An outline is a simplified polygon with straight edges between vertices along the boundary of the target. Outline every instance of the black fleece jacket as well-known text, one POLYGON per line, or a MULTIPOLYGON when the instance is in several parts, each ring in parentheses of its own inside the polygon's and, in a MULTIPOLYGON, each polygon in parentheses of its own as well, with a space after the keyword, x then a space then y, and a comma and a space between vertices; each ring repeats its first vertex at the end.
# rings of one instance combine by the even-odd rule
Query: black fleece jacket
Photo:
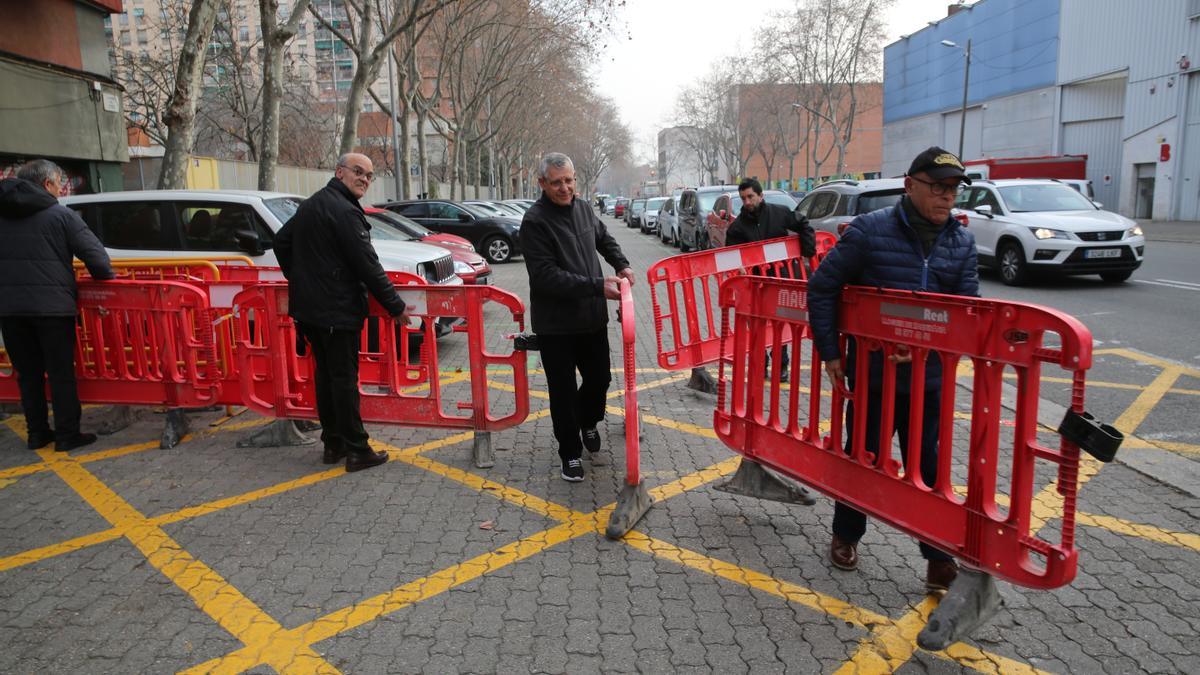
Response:
POLYGON ((570 206, 558 206, 544 194, 524 215, 520 233, 520 244, 529 276, 531 321, 533 331, 538 334, 582 334, 603 329, 609 321, 603 290, 603 273, 596 251, 618 272, 630 266, 617 243, 586 201, 574 197, 570 206))
POLYGON ((93 278, 99 280, 112 279, 114 275, 109 258, 102 244, 75 212, 61 204, 41 186, 18 178, 0 180, 0 317, 35 316, 73 316, 77 314, 77 290, 72 258, 77 257, 84 262, 93 278))
POLYGON ((333 178, 326 186, 301 203, 296 212, 275 237, 274 249, 283 272, 289 283, 289 315, 301 322, 318 328, 359 331, 368 312, 367 291, 393 316, 401 314, 406 307, 381 265, 370 238, 370 229, 358 200, 340 180, 333 178))
POLYGON ((726 234, 726 245, 741 244, 786 236, 790 234, 799 234, 803 257, 812 257, 815 253, 815 233, 805 217, 797 215, 792 211, 781 205, 764 202, 753 213, 743 206, 736 219, 730 225, 726 234))

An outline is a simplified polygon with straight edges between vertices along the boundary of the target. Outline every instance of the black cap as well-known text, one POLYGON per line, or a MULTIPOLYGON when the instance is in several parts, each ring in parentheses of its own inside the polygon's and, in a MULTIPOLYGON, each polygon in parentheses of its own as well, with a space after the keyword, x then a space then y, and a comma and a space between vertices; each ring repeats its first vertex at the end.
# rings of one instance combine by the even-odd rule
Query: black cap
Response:
POLYGON ((961 178, 963 183, 970 184, 972 180, 967 175, 964 167, 957 156, 937 146, 933 146, 920 153, 912 162, 906 174, 910 176, 916 173, 925 172, 932 180, 939 180, 951 177, 961 178))

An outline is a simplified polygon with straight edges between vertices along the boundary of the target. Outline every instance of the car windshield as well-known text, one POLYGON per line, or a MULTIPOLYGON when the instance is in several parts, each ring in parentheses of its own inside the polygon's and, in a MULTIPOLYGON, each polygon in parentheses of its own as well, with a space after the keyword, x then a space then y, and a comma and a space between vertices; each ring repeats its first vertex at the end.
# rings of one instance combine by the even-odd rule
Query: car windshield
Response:
POLYGON ((656 212, 661 209, 662 205, 666 202, 666 198, 656 198, 648 200, 646 207, 647 210, 656 212))
POLYGON ((706 193, 698 193, 699 204, 702 211, 711 211, 717 199, 721 196, 722 192, 710 192, 706 193))
POLYGON ((395 225, 388 215, 383 213, 368 213, 364 214, 371 226, 371 239, 377 241, 419 241, 419 238, 395 225))
POLYGON ((762 198, 768 203, 784 206, 790 210, 794 210, 797 205, 797 201, 787 194, 777 193, 765 193, 762 198))
POLYGON ((503 215, 508 215, 507 213, 495 206, 490 204, 478 202, 472 202, 464 204, 470 209, 483 212, 490 216, 503 215))
POLYGON ((642 212, 646 206, 646 202, 643 200, 637 200, 632 203, 631 208, 633 212, 638 213, 642 212))
POLYGON ((489 218, 500 214, 489 212, 487 209, 483 208, 476 204, 469 204, 463 203, 459 205, 465 210, 477 218, 489 218))
POLYGON ((434 232, 404 216, 391 211, 384 211, 377 214, 385 220, 393 227, 406 233, 417 239, 421 239, 433 235, 434 232))
POLYGON ((297 197, 284 197, 280 198, 267 199, 263 202, 266 207, 276 218, 281 223, 286 223, 296 212, 302 200, 297 197))
POLYGON ((999 192, 1004 202, 1012 212, 1040 212, 1094 210, 1095 206, 1085 197, 1077 191, 1067 186, 1059 184, 1029 184, 1000 187, 999 192))
POLYGON ((876 210, 893 206, 899 203, 901 198, 904 194, 904 189, 895 189, 893 190, 874 192, 869 192, 859 195, 856 206, 856 215, 868 213, 876 210))

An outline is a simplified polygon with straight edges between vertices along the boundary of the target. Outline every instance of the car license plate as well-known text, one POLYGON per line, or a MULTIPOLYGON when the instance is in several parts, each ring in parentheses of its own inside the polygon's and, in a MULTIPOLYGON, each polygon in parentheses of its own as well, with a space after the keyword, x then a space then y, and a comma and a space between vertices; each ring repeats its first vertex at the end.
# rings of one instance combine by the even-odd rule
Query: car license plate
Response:
POLYGON ((1110 248, 1108 249, 1089 249, 1085 251, 1085 257, 1090 259, 1105 258, 1119 258, 1123 252, 1118 248, 1110 248))

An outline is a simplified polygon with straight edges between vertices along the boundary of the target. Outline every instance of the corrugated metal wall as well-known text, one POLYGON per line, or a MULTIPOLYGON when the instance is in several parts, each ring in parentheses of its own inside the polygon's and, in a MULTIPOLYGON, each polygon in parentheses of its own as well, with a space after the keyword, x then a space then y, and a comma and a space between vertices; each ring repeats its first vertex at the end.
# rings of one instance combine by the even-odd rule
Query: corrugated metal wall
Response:
POLYGON ((1183 86, 1187 92, 1187 105, 1186 124, 1183 142, 1183 153, 1180 158, 1178 172, 1180 180, 1176 183, 1177 212, 1175 217, 1186 220, 1200 220, 1200 73, 1191 73, 1185 80, 1183 86))
POLYGON ((1123 149, 1123 113, 1125 106, 1126 78, 1118 77, 1062 87, 1061 108, 1062 133, 1061 140, 1062 152, 1066 154, 1088 154, 1087 176, 1093 183, 1096 199, 1104 204, 1106 209, 1115 211, 1119 206, 1119 188, 1123 149))

